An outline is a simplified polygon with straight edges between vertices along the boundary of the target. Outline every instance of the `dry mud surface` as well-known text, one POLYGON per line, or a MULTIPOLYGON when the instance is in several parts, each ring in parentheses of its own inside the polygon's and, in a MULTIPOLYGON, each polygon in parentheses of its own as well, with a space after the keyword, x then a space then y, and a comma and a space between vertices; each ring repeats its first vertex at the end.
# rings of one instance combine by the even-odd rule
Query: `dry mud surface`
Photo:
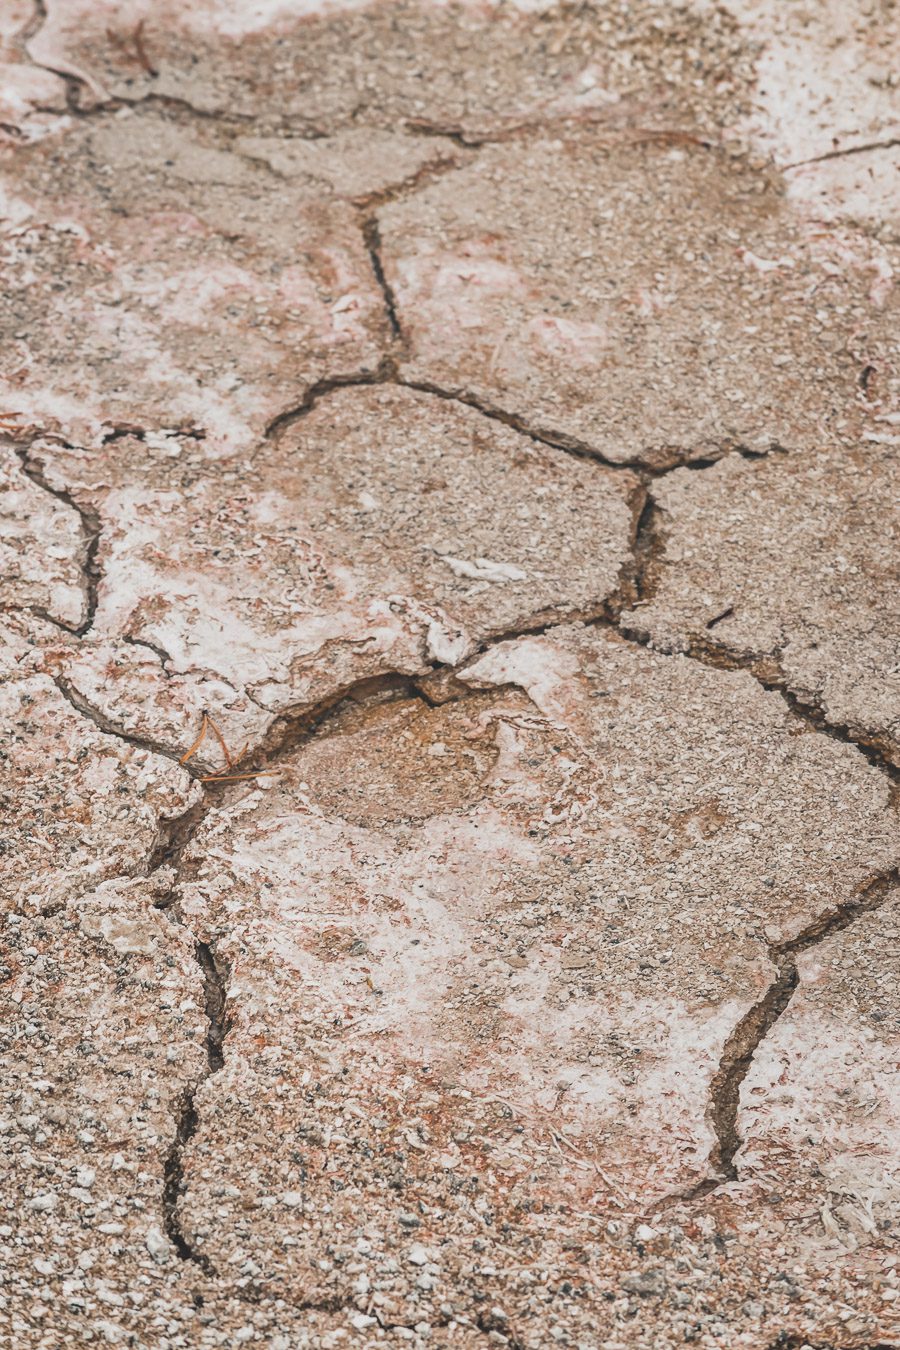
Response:
POLYGON ((435 4, 432 0, 0 0, 0 880, 0 1346, 5 1350, 421 1347, 604 1350, 887 1350, 900 1344, 900 21, 895 0, 435 4))

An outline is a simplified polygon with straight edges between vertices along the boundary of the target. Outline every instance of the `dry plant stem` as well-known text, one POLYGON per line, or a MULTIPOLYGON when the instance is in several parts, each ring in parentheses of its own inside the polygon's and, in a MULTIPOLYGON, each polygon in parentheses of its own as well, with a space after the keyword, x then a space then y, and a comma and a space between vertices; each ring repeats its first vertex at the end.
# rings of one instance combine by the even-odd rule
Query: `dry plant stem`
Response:
MULTIPOLYGON (((231 753, 219 726, 209 714, 203 713, 200 730, 197 737, 189 749, 179 761, 182 764, 187 764, 203 743, 209 730, 214 735, 220 746, 225 757, 228 768, 236 768, 246 753, 247 746, 234 758, 231 753)), ((254 779, 264 775, 266 770, 248 771, 237 774, 218 773, 201 777, 199 781, 203 783, 225 782, 254 779)))

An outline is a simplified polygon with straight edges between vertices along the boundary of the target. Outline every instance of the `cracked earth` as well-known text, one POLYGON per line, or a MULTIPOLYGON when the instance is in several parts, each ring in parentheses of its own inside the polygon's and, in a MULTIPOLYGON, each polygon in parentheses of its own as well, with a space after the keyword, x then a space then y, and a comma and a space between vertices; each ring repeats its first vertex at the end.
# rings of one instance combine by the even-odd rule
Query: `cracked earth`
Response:
POLYGON ((893 0, 516 2, 407 0, 0 0, 0 702, 2 706, 0 1347, 319 1350, 379 1346, 609 1349, 882 1350, 900 1346, 900 565, 900 11, 893 0))

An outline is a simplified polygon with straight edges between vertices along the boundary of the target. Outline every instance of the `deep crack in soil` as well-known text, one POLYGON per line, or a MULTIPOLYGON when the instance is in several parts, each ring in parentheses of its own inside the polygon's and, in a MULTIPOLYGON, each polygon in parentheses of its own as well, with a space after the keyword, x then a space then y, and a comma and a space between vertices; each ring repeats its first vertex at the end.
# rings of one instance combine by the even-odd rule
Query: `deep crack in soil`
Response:
MULTIPOLYGON (((689 447, 667 447, 665 460, 652 447, 622 460, 611 460, 590 444, 552 429, 532 426, 527 419, 490 402, 463 388, 447 388, 433 381, 405 376, 398 366, 396 356, 386 354, 375 368, 325 377, 309 386, 301 399, 272 418, 264 430, 265 439, 277 438, 284 430, 299 421, 333 391, 350 387, 387 384, 421 393, 474 410, 489 420, 500 423, 535 443, 616 472, 630 472, 646 482, 663 478, 678 468, 689 468, 699 472, 711 467, 732 454, 754 459, 766 458, 769 452, 750 452, 737 445, 723 444, 720 454, 694 459, 689 447)), ((394 296, 383 270, 377 233, 373 234, 369 221, 366 236, 372 268, 383 295, 386 313, 394 341, 402 349, 404 337, 394 296)))
POLYGON ((53 487, 39 467, 30 460, 27 448, 13 443, 13 449, 24 475, 32 482, 74 512, 79 518, 82 537, 79 562, 81 570, 85 617, 79 625, 71 626, 59 620, 52 619, 46 614, 42 615, 55 625, 77 637, 84 637, 93 626, 98 600, 98 590, 100 575, 98 564, 98 552, 102 529, 100 517, 96 511, 79 503, 69 491, 53 487))
POLYGON ((192 777, 198 776, 189 764, 183 764, 176 751, 153 739, 132 734, 115 725, 101 712, 92 705, 61 675, 54 673, 51 677, 58 691, 75 710, 94 724, 103 734, 110 735, 137 748, 157 754, 175 763, 192 777))
POLYGON ((396 300, 392 289, 386 277, 381 256, 381 240, 377 219, 373 216, 369 216, 362 222, 362 232, 375 280, 382 295, 386 315, 393 339, 398 342, 403 342, 403 333, 398 316, 396 300))
POLYGON ((716 1140, 709 1158, 711 1174, 684 1192, 668 1197, 651 1207, 650 1212, 659 1212, 680 1204, 703 1198, 739 1176, 735 1158, 743 1142, 737 1126, 741 1087, 750 1069, 757 1051, 787 1009, 800 981, 796 958, 802 953, 852 925, 860 916, 877 910, 888 898, 892 888, 900 879, 900 869, 874 878, 854 898, 826 914, 817 916, 796 938, 771 946, 770 954, 776 973, 764 996, 752 1006, 734 1028, 724 1046, 718 1071, 711 1083, 707 1117, 714 1129, 716 1140))
POLYGON ((226 1008, 228 971, 209 944, 197 941, 194 954, 203 976, 204 1001, 207 1026, 205 1044, 207 1071, 184 1095, 176 1122, 176 1133, 165 1162, 162 1204, 164 1229, 179 1258, 197 1264, 208 1276, 215 1276, 215 1271, 208 1257, 194 1249, 187 1237, 181 1223, 178 1205, 185 1191, 184 1152, 199 1128, 199 1117, 196 1107, 196 1095, 203 1083, 224 1067, 224 1041, 227 1034, 226 1008))
MULTIPOLYGON (((830 721, 814 696, 804 696, 792 688, 781 670, 778 652, 757 657, 743 657, 713 642, 695 641, 690 643, 684 655, 710 668, 749 673, 765 690, 779 694, 793 715, 806 725, 808 729, 855 748, 876 768, 888 778, 892 785, 892 795, 896 797, 900 788, 900 768, 892 758, 893 751, 889 743, 868 733, 864 729, 830 721)), ((630 639, 647 646, 651 645, 633 630, 620 625, 620 631, 630 639)))

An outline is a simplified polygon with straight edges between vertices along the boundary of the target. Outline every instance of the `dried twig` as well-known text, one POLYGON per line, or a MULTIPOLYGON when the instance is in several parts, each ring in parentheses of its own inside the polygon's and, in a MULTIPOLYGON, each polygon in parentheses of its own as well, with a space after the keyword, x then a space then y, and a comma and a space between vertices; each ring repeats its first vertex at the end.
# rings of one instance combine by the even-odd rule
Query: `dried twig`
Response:
MULTIPOLYGON (((232 755, 224 736, 214 719, 204 712, 202 718, 199 733, 187 752, 178 761, 185 765, 196 753, 206 738, 207 734, 211 731, 221 747, 228 769, 235 769, 244 757, 248 748, 246 744, 236 758, 232 755)), ((268 771, 260 770, 234 774, 228 773, 217 773, 201 777, 199 781, 205 783, 250 780, 264 775, 268 771)))
POLYGON ((137 63, 152 78, 156 78, 159 72, 150 59, 144 40, 144 22, 143 18, 136 26, 130 36, 130 41, 120 33, 111 28, 107 27, 106 36, 111 45, 119 51, 127 60, 137 63))

